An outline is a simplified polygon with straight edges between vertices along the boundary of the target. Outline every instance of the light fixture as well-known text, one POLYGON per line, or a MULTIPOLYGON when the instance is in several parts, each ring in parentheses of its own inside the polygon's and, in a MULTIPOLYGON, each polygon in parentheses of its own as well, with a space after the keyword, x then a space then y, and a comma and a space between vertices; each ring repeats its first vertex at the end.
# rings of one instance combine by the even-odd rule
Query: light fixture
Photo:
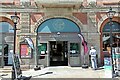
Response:
POLYGON ((107 17, 112 19, 116 12, 111 10, 113 9, 110 7, 109 11, 107 13, 107 17))
POLYGON ((18 17, 16 11, 14 16, 11 16, 11 18, 15 25, 16 24, 17 24, 20 18, 18 17))
POLYGON ((60 32, 57 32, 57 35, 60 35, 60 32))
POLYGON ((15 54, 16 42, 16 32, 17 28, 16 30, 16 25, 18 22, 20 18, 18 17, 16 11, 14 16, 11 16, 11 19, 14 23, 14 54, 15 54))

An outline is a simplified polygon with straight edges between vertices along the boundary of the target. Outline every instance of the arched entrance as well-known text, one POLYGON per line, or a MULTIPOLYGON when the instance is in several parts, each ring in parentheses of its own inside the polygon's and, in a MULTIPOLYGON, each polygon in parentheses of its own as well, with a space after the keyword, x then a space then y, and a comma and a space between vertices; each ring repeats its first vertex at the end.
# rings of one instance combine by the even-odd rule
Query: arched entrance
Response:
MULTIPOLYGON (((107 56, 109 57, 110 55, 110 26, 109 21, 107 18, 102 24, 100 28, 100 33, 101 33, 100 37, 101 35, 100 39, 101 43, 100 41, 101 45, 100 43, 101 47, 101 57, 102 63, 105 56, 107 56)), ((116 17, 114 17, 112 21, 112 31, 113 45, 112 43, 113 47, 112 45, 113 49, 117 47, 120 47, 120 21, 119 20, 120 18, 116 17)))
POLYGON ((10 50, 13 50, 13 41, 14 31, 12 25, 10 23, 12 23, 12 21, 10 22, 10 20, 6 18, 2 18, 3 21, 0 22, 0 62, 1 60, 0 65, 1 67, 11 65, 12 64, 12 60, 10 56, 12 55, 9 54, 10 50))
POLYGON ((79 33, 81 33, 79 26, 74 22, 72 20, 65 18, 58 17, 56 18, 51 18, 46 20, 39 25, 37 29, 37 52, 39 57, 38 58, 38 64, 42 64, 46 66, 69 66, 67 65, 74 66, 80 66, 81 64, 80 54, 81 44, 80 44, 81 42, 79 37, 78 36, 79 33))

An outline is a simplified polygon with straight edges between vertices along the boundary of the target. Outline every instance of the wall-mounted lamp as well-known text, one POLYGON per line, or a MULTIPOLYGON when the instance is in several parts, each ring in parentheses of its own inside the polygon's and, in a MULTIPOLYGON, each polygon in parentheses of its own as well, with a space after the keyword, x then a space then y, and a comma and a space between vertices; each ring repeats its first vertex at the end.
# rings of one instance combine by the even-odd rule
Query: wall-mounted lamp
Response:
POLYGON ((60 32, 57 32, 57 35, 60 35, 60 32))

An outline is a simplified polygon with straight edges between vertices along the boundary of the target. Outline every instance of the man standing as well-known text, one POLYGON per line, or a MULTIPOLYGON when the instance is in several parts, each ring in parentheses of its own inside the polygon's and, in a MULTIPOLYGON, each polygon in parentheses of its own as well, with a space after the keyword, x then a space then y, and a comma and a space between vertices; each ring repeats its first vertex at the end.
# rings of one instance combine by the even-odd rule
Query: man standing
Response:
POLYGON ((89 55, 91 56, 91 61, 92 67, 95 71, 97 68, 97 63, 96 59, 97 53, 94 47, 92 45, 91 47, 91 51, 90 49, 89 55))

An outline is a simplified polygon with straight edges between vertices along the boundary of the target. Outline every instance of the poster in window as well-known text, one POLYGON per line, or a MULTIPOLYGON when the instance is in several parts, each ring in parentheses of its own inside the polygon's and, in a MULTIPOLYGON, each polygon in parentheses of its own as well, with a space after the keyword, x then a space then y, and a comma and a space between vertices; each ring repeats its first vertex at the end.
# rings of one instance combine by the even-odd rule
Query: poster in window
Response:
POLYGON ((40 59, 44 59, 45 57, 45 56, 47 49, 47 43, 41 43, 38 47, 38 53, 40 56, 41 54, 40 59))
POLYGON ((47 43, 41 43, 40 47, 39 45, 38 48, 38 53, 41 54, 46 54, 47 48, 47 43))
POLYGON ((70 43, 70 53, 75 54, 79 51, 79 44, 77 43, 70 43))
POLYGON ((20 57, 23 58, 32 58, 32 51, 31 47, 30 47, 26 44, 21 44, 20 47, 20 57))

